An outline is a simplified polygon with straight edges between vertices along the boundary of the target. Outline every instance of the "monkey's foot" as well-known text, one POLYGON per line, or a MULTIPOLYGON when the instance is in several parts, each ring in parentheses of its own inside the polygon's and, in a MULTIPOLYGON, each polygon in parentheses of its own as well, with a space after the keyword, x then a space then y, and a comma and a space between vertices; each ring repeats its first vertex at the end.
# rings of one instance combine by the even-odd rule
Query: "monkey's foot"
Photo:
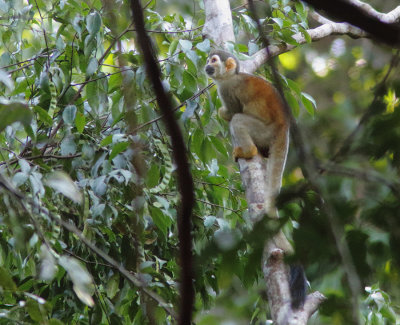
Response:
POLYGON ((235 147, 233 151, 233 156, 236 162, 239 158, 250 159, 252 158, 259 153, 255 145, 253 145, 246 150, 245 150, 241 147, 235 147))

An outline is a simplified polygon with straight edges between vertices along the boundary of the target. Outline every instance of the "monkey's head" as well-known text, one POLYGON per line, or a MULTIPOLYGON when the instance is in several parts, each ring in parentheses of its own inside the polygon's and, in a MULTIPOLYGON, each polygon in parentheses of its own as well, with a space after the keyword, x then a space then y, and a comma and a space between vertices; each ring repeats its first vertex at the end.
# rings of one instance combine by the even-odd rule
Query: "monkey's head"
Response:
POLYGON ((228 52, 220 50, 213 50, 210 54, 207 60, 207 64, 206 65, 205 70, 208 76, 215 80, 219 80, 226 79, 239 72, 239 62, 235 56, 228 52))

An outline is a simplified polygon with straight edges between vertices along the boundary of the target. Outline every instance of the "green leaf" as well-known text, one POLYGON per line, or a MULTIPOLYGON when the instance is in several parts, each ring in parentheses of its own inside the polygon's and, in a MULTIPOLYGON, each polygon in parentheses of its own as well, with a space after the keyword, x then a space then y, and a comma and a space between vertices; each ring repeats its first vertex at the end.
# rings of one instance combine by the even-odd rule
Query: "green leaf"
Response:
POLYGON ((203 141, 204 137, 204 133, 199 129, 198 129, 192 134, 191 141, 191 147, 193 152, 196 153, 200 158, 201 150, 201 145, 203 141))
POLYGON ((84 128, 86 124, 86 118, 84 114, 78 111, 76 114, 75 121, 75 125, 77 129, 78 132, 82 134, 84 130, 84 128))
POLYGON ((16 187, 20 187, 21 185, 25 184, 28 179, 29 175, 27 173, 21 172, 19 172, 15 174, 12 179, 13 183, 16 187))
POLYGON ((284 29, 279 32, 281 36, 282 40, 291 45, 297 46, 300 45, 296 40, 292 37, 294 33, 292 31, 285 29, 284 29))
POLYGON ((290 89, 293 91, 299 96, 301 95, 301 90, 299 85, 294 81, 288 78, 286 78, 286 80, 290 89))
POLYGON ((294 116, 294 117, 298 117, 299 115, 300 109, 299 104, 297 100, 290 91, 285 91, 284 93, 286 101, 291 109, 294 116))
POLYGON ((103 147, 108 145, 112 143, 113 139, 113 136, 111 135, 109 135, 103 139, 100 144, 103 147))
POLYGON ((97 71, 98 67, 98 60, 94 57, 90 58, 90 59, 86 69, 86 77, 90 77, 91 76, 97 71))
POLYGON ((101 18, 100 14, 96 11, 92 12, 86 17, 87 30, 88 30, 91 35, 95 34, 100 30, 101 22, 101 18))
POLYGON ((43 122, 45 125, 50 126, 53 124, 53 120, 47 112, 47 111, 42 108, 39 106, 34 106, 34 110, 39 116, 39 120, 43 122))
POLYGON ((119 273, 116 273, 111 276, 111 277, 107 282, 106 290, 107 296, 109 299, 113 299, 118 291, 119 289, 119 282, 120 280, 119 273))
POLYGON ((160 181, 160 167, 156 164, 152 164, 149 170, 147 171, 146 176, 146 181, 147 187, 152 188, 156 186, 157 186, 160 181))
POLYGON ((74 258, 64 255, 59 258, 59 263, 67 272, 73 283, 73 289, 77 295, 80 300, 87 305, 91 307, 94 305, 92 295, 94 291, 93 281, 91 276, 87 270, 74 258))
POLYGON ((205 53, 208 53, 210 50, 210 43, 209 39, 205 39, 205 40, 201 42, 196 45, 196 48, 205 53))
POLYGON ((178 39, 174 39, 170 44, 168 51, 170 56, 174 54, 176 50, 179 43, 179 40, 178 39))
POLYGON ((154 223, 164 236, 165 237, 167 236, 168 228, 170 227, 171 223, 170 217, 163 213, 161 209, 154 207, 149 206, 149 208, 151 215, 152 220, 153 218, 154 223))
POLYGON ((186 89, 187 88, 190 92, 194 92, 193 93, 197 91, 197 81, 195 77, 186 70, 185 70, 183 74, 183 83, 186 89))
POLYGON ((8 126, 15 122, 20 122, 24 125, 30 125, 32 118, 32 113, 29 109, 27 105, 19 102, 10 102, 4 101, 0 103, 0 132, 4 130, 8 126))
POLYGON ((312 116, 314 116, 316 107, 316 102, 314 98, 310 95, 306 93, 302 92, 301 95, 301 100, 308 113, 312 116))
POLYGON ((68 105, 64 110, 62 115, 63 119, 66 124, 72 125, 75 119, 77 109, 75 105, 68 105))
POLYGON ((32 320, 37 321, 35 322, 43 323, 45 319, 44 315, 41 310, 41 307, 39 307, 39 303, 35 300, 31 299, 29 299, 26 303, 25 307, 28 312, 28 313, 32 320))
POLYGON ((86 93, 88 102, 91 108, 96 112, 98 111, 99 103, 99 95, 98 82, 96 81, 90 81, 86 86, 86 93))
POLYGON ((56 262, 54 257, 47 247, 44 245, 41 246, 40 255, 41 259, 40 268, 39 278, 45 281, 51 281, 54 277, 57 270, 56 262))
POLYGON ((0 69, 0 83, 4 84, 8 90, 8 91, 12 91, 14 88, 14 83, 10 76, 4 71, 5 70, 0 69))
POLYGON ((118 154, 124 151, 128 148, 130 143, 128 142, 119 142, 114 145, 111 153, 109 159, 110 160, 114 159, 118 154))
POLYGON ((302 20, 306 20, 307 16, 307 11, 306 7, 304 3, 300 1, 296 1, 295 4, 296 11, 299 16, 300 16, 302 20))
POLYGON ((67 156, 72 155, 76 153, 76 144, 73 137, 71 136, 67 136, 69 137, 65 137, 61 143, 60 147, 61 149, 61 153, 62 155, 67 156))
POLYGON ((311 43, 312 41, 312 39, 308 32, 303 28, 300 28, 300 31, 305 38, 307 43, 311 43))
POLYGON ((51 187, 55 190, 61 193, 73 201, 79 204, 82 203, 82 195, 79 190, 77 186, 72 180, 69 175, 60 171, 58 171, 51 174, 50 175, 46 182, 47 185, 51 187))
POLYGON ((0 266, 0 287, 4 290, 9 290, 12 292, 16 291, 17 287, 15 283, 11 277, 8 271, 4 268, 0 266))
POLYGON ((205 216, 204 222, 204 226, 208 228, 212 227, 215 223, 217 219, 215 216, 207 216, 206 218, 205 216))
POLYGON ((283 19, 279 18, 272 18, 273 21, 281 28, 283 28, 283 19))
POLYGON ((179 43, 183 51, 183 52, 187 52, 187 51, 191 50, 192 46, 192 42, 187 40, 179 40, 179 43))

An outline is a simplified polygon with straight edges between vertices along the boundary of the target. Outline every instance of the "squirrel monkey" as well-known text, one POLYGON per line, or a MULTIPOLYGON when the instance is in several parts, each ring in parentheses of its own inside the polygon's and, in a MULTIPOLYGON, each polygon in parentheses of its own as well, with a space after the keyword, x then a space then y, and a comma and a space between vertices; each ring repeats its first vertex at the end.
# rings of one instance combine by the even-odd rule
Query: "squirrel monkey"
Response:
POLYGON ((207 75, 213 79, 217 86, 219 96, 224 106, 219 109, 218 113, 220 117, 230 122, 230 130, 234 147, 233 156, 236 160, 240 158, 250 159, 259 153, 268 159, 267 176, 268 184, 267 188, 266 211, 274 216, 276 212, 273 202, 281 187, 282 177, 288 151, 289 133, 289 123, 284 112, 283 101, 274 86, 262 78, 250 74, 239 72, 239 61, 230 53, 216 49, 210 53, 205 69, 207 75))
MULTIPOLYGON (((285 166, 289 141, 289 122, 284 111, 284 105, 280 95, 273 85, 262 78, 250 74, 239 72, 239 61, 230 53, 219 50, 215 50, 210 53, 205 69, 207 75, 213 79, 217 86, 219 96, 223 104, 218 113, 220 117, 230 122, 230 128, 233 144, 233 156, 236 160, 240 158, 249 159, 260 153, 263 157, 268 157, 267 172, 267 196, 265 200, 265 210, 269 216, 278 217, 274 202, 276 196, 279 192, 281 187, 283 171, 285 166)), ((307 284, 302 266, 291 266, 290 275, 290 289, 292 297, 292 306, 295 310, 304 304, 307 284)), ((283 233, 279 231, 273 238, 274 244, 288 253, 292 253, 293 249, 283 233)))

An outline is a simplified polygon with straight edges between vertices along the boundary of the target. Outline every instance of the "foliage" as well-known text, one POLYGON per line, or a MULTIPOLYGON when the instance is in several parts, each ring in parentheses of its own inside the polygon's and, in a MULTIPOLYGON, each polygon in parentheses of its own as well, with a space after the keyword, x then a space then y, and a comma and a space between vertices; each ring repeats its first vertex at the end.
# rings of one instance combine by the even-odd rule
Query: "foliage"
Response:
MULTIPOLYGON (((0 205, 0 324, 168 324, 174 321, 166 306, 150 297, 147 291, 155 292, 172 307, 177 308, 179 270, 176 221, 178 197, 170 145, 135 43, 127 1, 74 0, 44 1, 0 0, 0 14, 4 28, 0 29, 0 154, 2 199, 0 205), (100 258, 74 233, 60 226, 59 219, 76 224, 85 237, 140 279, 142 288, 132 285, 117 268, 100 258)), ((390 73, 384 86, 378 84, 390 70, 390 50, 371 45, 371 41, 338 38, 304 46, 280 56, 280 69, 286 97, 314 155, 322 162, 319 185, 346 237, 357 272, 365 290, 360 312, 367 324, 391 324, 399 322, 399 228, 399 189, 395 182, 399 177, 400 147, 398 95, 400 91, 398 76, 390 73), (367 109, 372 112, 341 157, 333 159, 367 109)), ((201 0, 182 5, 178 0, 167 3, 150 1, 145 9, 146 25, 157 49, 164 85, 176 106, 176 114, 185 138, 196 188, 196 203, 193 219, 194 253, 196 260, 196 324, 265 323, 269 317, 260 265, 264 239, 275 230, 267 220, 251 229, 239 174, 231 155, 228 127, 217 117, 216 110, 220 105, 215 88, 209 88, 203 69, 211 44, 202 38, 201 29, 204 18, 201 0)), ((329 299, 314 318, 315 324, 348 324, 350 317, 350 293, 330 224, 322 208, 321 197, 304 181, 295 152, 291 149, 279 204, 285 232, 293 234, 298 259, 304 264, 313 290, 321 290, 329 299)), ((298 46, 292 36, 299 31, 308 39, 308 10, 302 3, 278 0, 260 8, 267 11, 263 25, 270 33, 273 43, 285 42, 298 46)), ((257 29, 246 8, 240 7, 233 11, 235 32, 243 32, 242 41, 231 46, 243 58, 262 48, 257 29)))

